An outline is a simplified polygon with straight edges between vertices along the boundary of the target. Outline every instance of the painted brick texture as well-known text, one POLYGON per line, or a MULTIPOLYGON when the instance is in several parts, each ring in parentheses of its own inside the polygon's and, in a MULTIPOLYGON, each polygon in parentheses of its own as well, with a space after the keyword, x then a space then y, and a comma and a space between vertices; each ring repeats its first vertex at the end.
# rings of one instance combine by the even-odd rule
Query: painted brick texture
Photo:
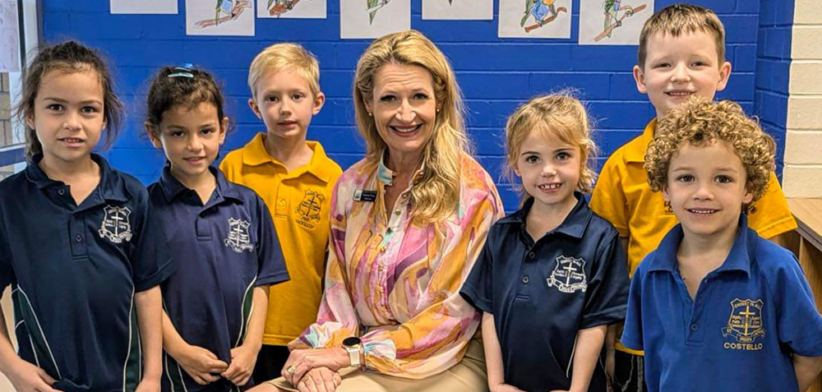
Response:
MULTIPOLYGON (((141 135, 147 79, 162 65, 192 63, 213 71, 224 84, 230 112, 237 130, 228 137, 224 152, 244 145, 255 133, 265 129, 245 105, 250 94, 246 85, 247 68, 255 55, 266 46, 279 41, 297 41, 316 54, 321 63, 321 85, 329 100, 313 121, 308 137, 322 142, 333 159, 345 168, 361 158, 365 147, 354 126, 351 98, 352 78, 357 59, 369 42, 365 40, 339 40, 339 0, 328 0, 328 20, 257 19, 255 37, 186 37, 185 30, 184 0, 179 0, 180 15, 110 15, 108 1, 44 0, 43 5, 43 29, 46 43, 75 38, 102 50, 111 58, 117 80, 118 91, 128 108, 129 118, 122 135, 107 154, 115 167, 138 176, 146 184, 156 181, 164 159, 141 135)), ((507 211, 515 209, 519 200, 513 185, 500 176, 504 161, 501 135, 506 118, 518 105, 533 96, 567 87, 576 88, 596 121, 597 139, 602 151, 598 166, 617 148, 638 134, 655 113, 645 96, 637 93, 631 72, 636 60, 636 46, 578 46, 579 0, 574 1, 571 39, 563 40, 497 39, 497 21, 422 21, 420 0, 403 0, 412 2, 412 26, 433 39, 453 64, 467 104, 469 130, 479 160, 497 180, 507 211)), ((782 81, 760 76, 759 69, 782 70, 789 55, 790 19, 781 8, 788 8, 782 0, 757 0, 697 0, 692 2, 716 10, 727 29, 727 56, 734 66, 729 86, 717 98, 738 100, 749 113, 759 112, 783 146, 785 112, 772 118, 762 107, 787 106, 787 73, 782 81)), ((655 1, 656 10, 673 3, 671 0, 655 1)), ((495 0, 495 15, 500 0, 495 0)))
POLYGON ((791 46, 792 50, 791 57, 788 111, 786 118, 786 133, 785 170, 783 183, 786 195, 790 197, 822 197, 822 155, 819 150, 822 145, 822 121, 819 115, 819 108, 822 104, 822 53, 819 49, 818 40, 822 35, 822 8, 818 1, 806 0, 795 0, 796 4, 791 46))

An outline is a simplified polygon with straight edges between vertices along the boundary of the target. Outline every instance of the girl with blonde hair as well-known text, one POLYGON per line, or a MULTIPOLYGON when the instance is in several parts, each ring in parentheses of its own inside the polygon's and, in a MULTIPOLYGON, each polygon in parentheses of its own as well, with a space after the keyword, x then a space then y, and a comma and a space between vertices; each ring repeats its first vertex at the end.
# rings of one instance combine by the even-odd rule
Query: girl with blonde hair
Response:
POLYGON ((590 162, 595 150, 585 109, 582 103, 565 92, 536 98, 521 107, 509 118, 506 129, 506 143, 509 167, 521 180, 526 197, 520 210, 504 218, 492 227, 483 251, 460 293, 482 313, 482 332, 487 363, 488 387, 493 392, 552 391, 606 391, 605 346, 608 325, 624 320, 629 286, 624 254, 616 229, 589 209, 583 194, 591 191, 594 175, 590 162))

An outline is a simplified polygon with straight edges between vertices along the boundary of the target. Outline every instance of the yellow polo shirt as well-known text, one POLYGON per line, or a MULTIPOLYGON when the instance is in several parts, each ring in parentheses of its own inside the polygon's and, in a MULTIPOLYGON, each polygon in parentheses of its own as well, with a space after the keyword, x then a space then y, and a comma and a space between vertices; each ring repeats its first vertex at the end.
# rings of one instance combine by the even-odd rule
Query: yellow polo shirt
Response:
POLYGON ((283 164, 268 154, 264 145, 265 133, 259 133, 245 146, 228 154, 219 166, 228 180, 251 188, 264 200, 272 216, 291 281, 271 286, 269 298, 269 306, 262 344, 284 346, 297 337, 310 325, 315 322, 322 294, 322 285, 327 245, 330 231, 330 201, 334 186, 342 171, 339 165, 327 157, 323 148, 318 142, 307 141, 307 146, 313 150, 313 156, 309 164, 289 172, 283 164))
MULTIPOLYGON (((663 237, 679 222, 674 214, 666 210, 662 194, 651 190, 644 167, 644 160, 647 148, 653 138, 656 124, 655 118, 646 127, 642 134, 614 152, 602 168, 590 201, 590 208, 597 214, 609 221, 619 232, 621 237, 628 238, 627 258, 630 277, 645 256, 657 248, 663 237)), ((754 203, 755 211, 748 215, 749 227, 757 231, 761 237, 770 238, 798 228, 776 177, 772 172, 767 191, 759 200, 754 203)), ((642 351, 635 351, 625 348, 617 341, 617 349, 637 355, 642 355, 642 351)))

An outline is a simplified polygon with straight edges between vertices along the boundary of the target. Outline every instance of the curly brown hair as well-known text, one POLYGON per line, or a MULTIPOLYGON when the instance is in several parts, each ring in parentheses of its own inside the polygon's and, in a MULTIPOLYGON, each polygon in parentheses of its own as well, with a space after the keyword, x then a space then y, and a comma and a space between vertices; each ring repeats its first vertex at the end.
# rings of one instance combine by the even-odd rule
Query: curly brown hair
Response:
POLYGON ((644 165, 651 188, 656 192, 667 188, 670 163, 685 143, 689 143, 693 146, 700 146, 718 141, 724 141, 731 144, 746 171, 746 189, 753 197, 753 201, 758 200, 766 190, 771 174, 775 167, 775 143, 772 137, 764 133, 756 121, 748 117, 737 103, 730 101, 712 102, 703 98, 694 96, 682 108, 675 110, 659 121, 655 138, 648 146, 644 165))

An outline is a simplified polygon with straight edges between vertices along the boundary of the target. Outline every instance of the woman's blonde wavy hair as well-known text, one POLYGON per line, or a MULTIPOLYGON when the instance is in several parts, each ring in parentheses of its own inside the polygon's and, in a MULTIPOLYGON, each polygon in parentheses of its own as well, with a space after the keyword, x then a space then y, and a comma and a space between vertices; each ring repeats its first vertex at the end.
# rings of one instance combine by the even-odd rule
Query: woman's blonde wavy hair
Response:
POLYGON ((356 122, 367 144, 366 161, 368 165, 379 165, 387 146, 377 130, 374 118, 370 117, 365 105, 366 101, 372 101, 375 77, 382 66, 390 63, 423 67, 430 72, 438 110, 431 138, 423 147, 422 160, 424 171, 411 190, 411 201, 413 206, 412 223, 419 226, 447 219, 458 208, 460 192, 461 160, 470 150, 468 138, 465 131, 463 114, 464 110, 461 94, 452 67, 441 51, 423 34, 413 29, 384 36, 372 42, 360 58, 357 65, 353 88, 356 122))
MULTIPOLYGON (((509 179, 513 179, 518 159, 521 153, 524 141, 533 132, 538 132, 541 137, 553 136, 565 143, 579 148, 581 154, 580 159, 580 174, 576 189, 583 193, 591 193, 596 177, 596 173, 592 167, 592 163, 597 153, 597 148, 591 136, 591 128, 588 115, 584 106, 579 100, 575 98, 573 90, 563 90, 549 95, 537 97, 522 105, 509 117, 506 127, 506 150, 508 163, 506 167, 506 174, 509 179)), ((528 194, 521 188, 522 195, 528 194)))
MULTIPOLYGON (((771 173, 775 167, 775 143, 772 137, 762 131, 757 122, 747 116, 739 104, 731 101, 712 102, 704 98, 694 96, 681 108, 673 111, 657 124, 657 134, 647 149, 644 165, 651 188, 656 192, 667 188, 669 164, 686 142, 694 146, 702 146, 722 140, 731 144, 746 171, 746 188, 753 196, 753 201, 758 200, 767 189, 771 173)), ((751 205, 743 206, 745 212, 751 212, 751 205)))

